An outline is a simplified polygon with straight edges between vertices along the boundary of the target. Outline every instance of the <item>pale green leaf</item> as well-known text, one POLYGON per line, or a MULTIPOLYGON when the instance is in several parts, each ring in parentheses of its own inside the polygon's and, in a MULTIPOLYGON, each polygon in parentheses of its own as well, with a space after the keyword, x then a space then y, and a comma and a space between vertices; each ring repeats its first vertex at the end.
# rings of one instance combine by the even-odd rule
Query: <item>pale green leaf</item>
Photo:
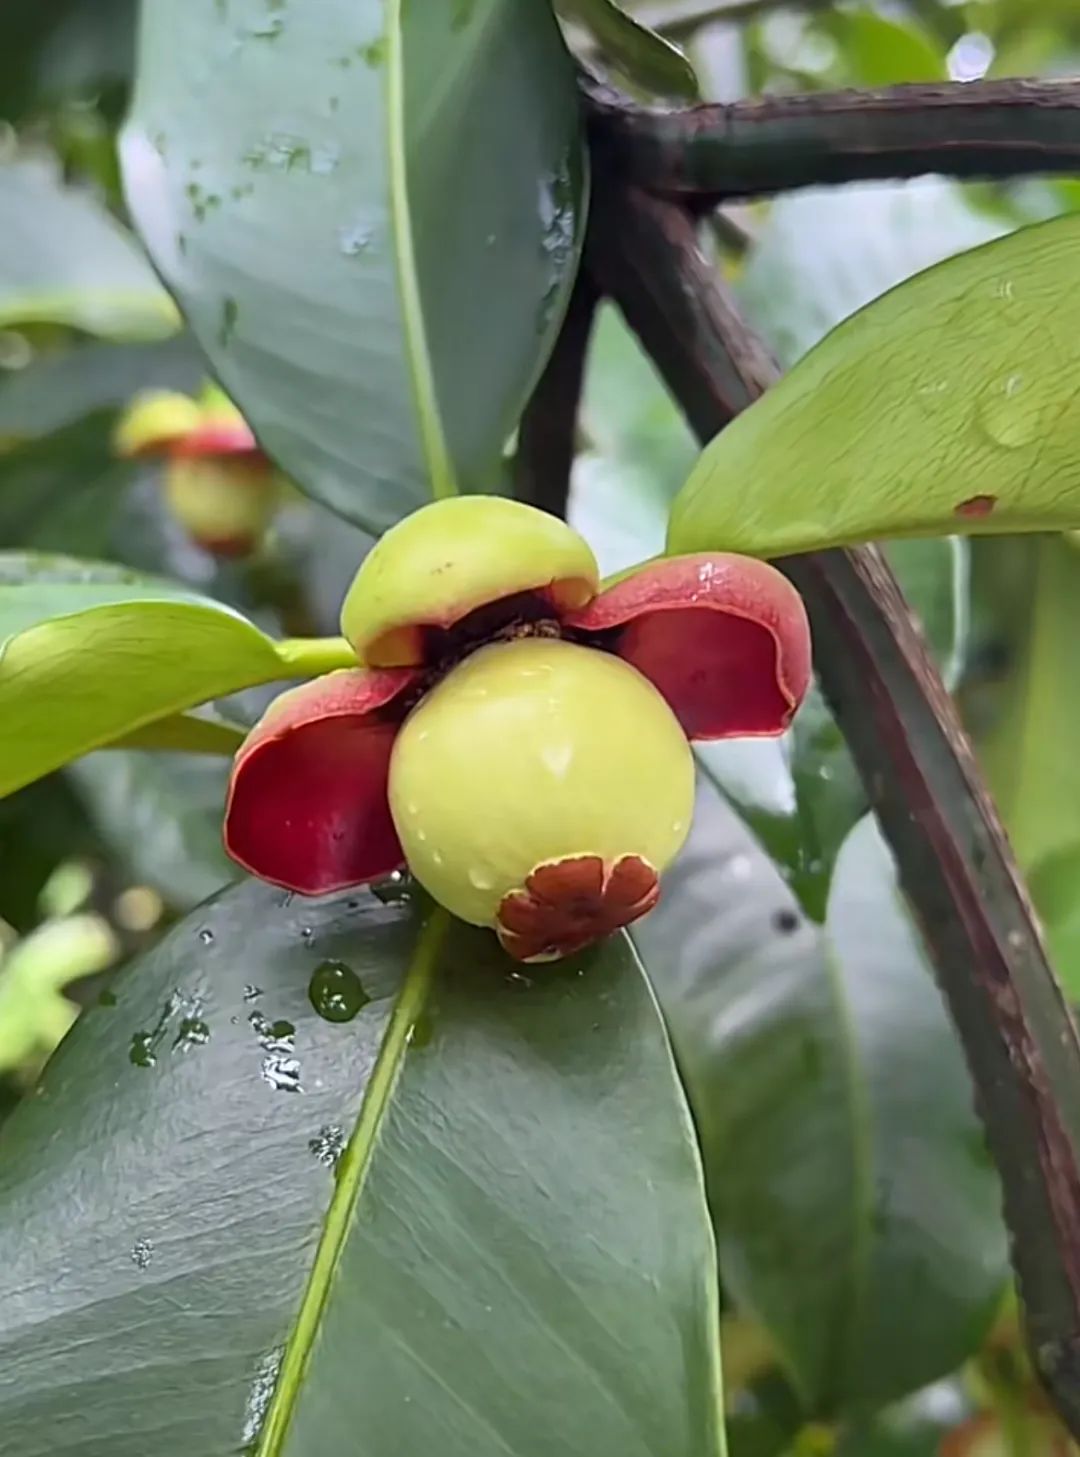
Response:
POLYGON ((1066 217, 1020 231, 932 268, 890 292, 836 328, 772 389, 710 443, 676 501, 669 528, 668 548, 677 552, 715 547, 774 556, 891 536, 942 535, 954 530, 996 532, 1052 529, 1080 525, 1080 294, 1074 285, 1080 218, 1066 217))
POLYGON ((103 564, 18 553, 0 554, 0 794, 6 794, 88 751, 141 733, 143 742, 179 748, 182 734, 221 746, 225 737, 216 727, 179 725, 174 717, 183 710, 252 685, 354 662, 344 643, 276 644, 235 610, 169 583, 103 564))

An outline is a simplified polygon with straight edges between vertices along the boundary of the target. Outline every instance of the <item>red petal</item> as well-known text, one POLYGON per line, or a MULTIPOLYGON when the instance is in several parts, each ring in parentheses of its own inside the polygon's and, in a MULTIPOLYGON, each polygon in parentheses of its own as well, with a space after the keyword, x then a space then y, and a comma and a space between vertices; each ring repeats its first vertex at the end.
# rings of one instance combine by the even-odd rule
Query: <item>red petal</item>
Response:
POLYGON ((387 783, 391 751, 404 709, 402 694, 418 677, 412 669, 338 671, 288 692, 275 701, 239 750, 233 767, 225 820, 225 845, 232 858, 261 879, 304 894, 319 894, 362 884, 393 872, 403 864, 403 855, 389 810, 387 783))
POLYGON ((599 645, 610 648, 648 677, 663 694, 691 739, 776 735, 785 730, 810 684, 811 650, 808 620, 799 593, 778 570, 761 561, 733 554, 702 554, 658 560, 621 579, 582 609, 563 618, 567 626, 600 637, 599 645))

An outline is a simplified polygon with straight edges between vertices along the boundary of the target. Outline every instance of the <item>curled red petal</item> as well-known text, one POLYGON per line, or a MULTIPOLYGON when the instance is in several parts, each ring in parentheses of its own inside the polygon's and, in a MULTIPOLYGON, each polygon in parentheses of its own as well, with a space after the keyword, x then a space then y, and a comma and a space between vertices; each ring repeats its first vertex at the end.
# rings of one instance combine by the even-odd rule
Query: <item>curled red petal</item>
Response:
POLYGON ((810 684, 811 644, 806 612, 798 592, 779 571, 764 562, 739 555, 709 553, 662 559, 648 564, 601 593, 585 607, 564 617, 565 624, 617 653, 649 678, 665 697, 691 740, 775 735, 785 730, 810 684))
POLYGON ((349 670, 335 672, 280 695, 242 745, 234 761, 226 810, 224 840, 231 857, 259 878, 303 894, 319 894, 370 882, 401 868, 404 856, 390 814, 387 786, 391 750, 407 702, 403 696, 418 678, 412 669, 349 670))

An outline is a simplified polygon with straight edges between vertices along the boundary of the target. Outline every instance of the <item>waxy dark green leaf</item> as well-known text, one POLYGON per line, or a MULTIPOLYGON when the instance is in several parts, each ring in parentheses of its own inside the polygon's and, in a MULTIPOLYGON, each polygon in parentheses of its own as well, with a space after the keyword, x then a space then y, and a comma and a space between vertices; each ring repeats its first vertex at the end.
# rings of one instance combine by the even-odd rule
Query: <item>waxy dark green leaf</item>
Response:
POLYGON ((47 1070, 42 1088, 5 1126, 0 1147, 0 1413, 6 1443, 29 1457, 220 1457, 249 1450, 265 1457, 386 1456, 507 1457, 717 1457, 722 1454, 714 1254, 693 1134, 655 1002, 624 939, 589 957, 525 974, 504 958, 490 934, 448 924, 440 911, 423 930, 407 903, 381 904, 372 896, 306 901, 248 882, 203 907, 113 985, 115 1002, 90 1009, 47 1070), (351 984, 352 1021, 327 1021, 312 1007, 308 981, 328 961, 351 984))
POLYGON ((455 3, 407 4, 400 0, 327 0, 319 5, 243 0, 157 0, 144 6, 136 100, 123 145, 127 196, 142 234, 224 383, 268 450, 304 489, 358 524, 378 530, 433 496, 496 486, 503 447, 554 338, 575 269, 583 224, 583 167, 574 75, 548 0, 459 0, 455 3))
POLYGON ((782 881, 717 798, 701 796, 689 846, 667 879, 665 897, 634 935, 665 1011, 702 1142, 725 1291, 766 1326, 811 1415, 828 1416, 878 1405, 950 1372, 974 1351, 992 1319, 1009 1276, 997 1181, 973 1113, 971 1087, 958 1045, 914 932, 902 908, 888 856, 871 820, 862 821, 840 851, 822 930, 803 919, 782 881))

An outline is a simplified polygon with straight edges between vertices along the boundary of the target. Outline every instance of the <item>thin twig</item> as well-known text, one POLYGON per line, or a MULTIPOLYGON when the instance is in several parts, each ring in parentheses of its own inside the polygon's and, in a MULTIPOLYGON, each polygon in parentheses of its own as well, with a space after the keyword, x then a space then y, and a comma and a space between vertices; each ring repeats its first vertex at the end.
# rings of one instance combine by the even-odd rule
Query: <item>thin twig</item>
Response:
MULTIPOLYGON (((801 589, 811 614, 819 676, 897 861, 901 883, 921 927, 970 1067, 990 1146, 1002 1178, 1005 1207, 1036 1363, 1074 1436, 1080 1429, 1080 1048, 1001 828, 945 689, 886 563, 874 548, 791 557, 779 563, 801 589)), ((699 437, 707 441, 766 389, 776 371, 699 250, 693 221, 681 207, 637 192, 607 187, 594 198, 589 264, 599 287, 613 297, 644 344, 699 437)))
POLYGON ((1038 173, 1080 173, 1080 81, 1006 81, 904 85, 873 91, 846 91, 759 99, 665 111, 633 107, 604 87, 589 87, 590 128, 598 167, 646 190, 711 205, 733 197, 759 196, 802 186, 915 176, 935 171, 961 178, 993 178, 1038 173))
POLYGON ((577 418, 589 341, 599 298, 590 277, 583 269, 575 284, 564 322, 550 359, 536 387, 521 421, 515 465, 515 491, 518 498, 561 517, 566 515, 571 470, 575 454, 577 418))

